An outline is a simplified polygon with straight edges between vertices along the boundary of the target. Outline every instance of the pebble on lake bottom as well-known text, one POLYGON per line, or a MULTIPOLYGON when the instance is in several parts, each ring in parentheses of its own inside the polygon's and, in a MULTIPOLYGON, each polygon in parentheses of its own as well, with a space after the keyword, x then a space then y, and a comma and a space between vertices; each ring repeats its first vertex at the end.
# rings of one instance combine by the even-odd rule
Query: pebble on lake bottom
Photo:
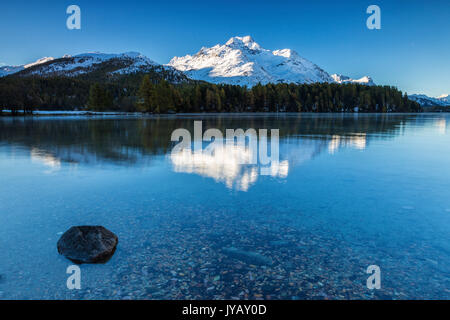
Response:
MULTIPOLYGON (((111 278, 106 278, 100 298, 125 299, 186 299, 190 300, 211 299, 253 300, 266 299, 303 300, 354 299, 403 299, 448 297, 449 281, 443 273, 429 272, 432 276, 426 279, 417 278, 418 270, 425 267, 416 256, 427 255, 426 248, 421 249, 413 245, 402 255, 392 256, 374 245, 356 250, 357 246, 335 236, 331 237, 324 233, 302 230, 280 225, 273 231, 273 223, 255 224, 231 219, 218 221, 218 217, 207 219, 195 216, 189 218, 189 226, 178 220, 161 222, 157 229, 146 232, 139 237, 140 241, 123 253, 124 260, 111 278), (380 265, 383 271, 382 290, 369 290, 366 285, 367 276, 366 269, 375 262, 380 265), (435 287, 430 291, 421 289, 431 285, 435 287)), ((98 298, 99 293, 94 292, 82 297, 88 299, 98 298)), ((428 268, 437 268, 430 263, 428 268)))

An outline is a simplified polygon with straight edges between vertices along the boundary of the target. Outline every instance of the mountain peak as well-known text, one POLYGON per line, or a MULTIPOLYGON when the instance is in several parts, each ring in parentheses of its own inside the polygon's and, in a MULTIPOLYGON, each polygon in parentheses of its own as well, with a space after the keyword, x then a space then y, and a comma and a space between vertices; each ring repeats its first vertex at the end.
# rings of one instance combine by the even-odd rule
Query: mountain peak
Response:
POLYGON ((228 46, 244 46, 249 48, 253 50, 257 50, 261 48, 259 44, 255 42, 251 36, 247 35, 242 37, 236 36, 231 38, 227 41, 225 45, 228 46))
POLYGON ((247 35, 247 36, 240 37, 240 36, 231 37, 226 43, 226 45, 229 45, 236 42, 240 42, 246 44, 254 42, 253 38, 251 36, 247 35))
POLYGON ((183 57, 175 57, 170 61, 168 65, 180 71, 186 72, 187 76, 197 80, 202 80, 217 83, 222 83, 238 85, 254 86, 259 83, 263 84, 272 83, 300 83, 333 82, 329 74, 311 62, 301 57, 294 51, 290 49, 286 49, 271 51, 262 47, 250 36, 236 37, 231 38, 223 45, 219 44, 210 48, 202 48, 195 56, 187 55, 183 57))

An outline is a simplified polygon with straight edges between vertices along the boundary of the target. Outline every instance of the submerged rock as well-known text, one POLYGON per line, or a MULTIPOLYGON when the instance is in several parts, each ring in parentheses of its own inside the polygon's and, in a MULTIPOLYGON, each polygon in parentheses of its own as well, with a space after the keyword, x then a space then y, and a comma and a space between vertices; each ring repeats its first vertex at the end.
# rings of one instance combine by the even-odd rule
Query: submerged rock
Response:
POLYGON ((270 266, 274 263, 273 262, 270 258, 264 256, 256 252, 246 251, 233 247, 229 247, 227 248, 223 248, 223 252, 230 257, 237 259, 249 264, 270 266))
POLYGON ((291 243, 289 241, 283 240, 274 240, 276 241, 271 241, 269 244, 274 247, 286 247, 291 246, 291 243))
POLYGON ((79 226, 71 228, 62 235, 57 244, 58 252, 70 260, 77 264, 90 263, 105 263, 111 258, 115 251, 118 243, 118 237, 112 232, 101 226, 79 226))

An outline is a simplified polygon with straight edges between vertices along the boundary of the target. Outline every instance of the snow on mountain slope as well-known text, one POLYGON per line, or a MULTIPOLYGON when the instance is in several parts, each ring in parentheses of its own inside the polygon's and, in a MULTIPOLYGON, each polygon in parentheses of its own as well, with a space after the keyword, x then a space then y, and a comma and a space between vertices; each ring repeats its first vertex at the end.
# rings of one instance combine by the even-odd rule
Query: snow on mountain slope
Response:
POLYGON ((0 68, 0 77, 3 77, 12 74, 16 73, 23 70, 24 68, 24 66, 3 66, 1 67, 0 68))
POLYGON ((94 52, 95 53, 86 53, 74 56, 67 55, 61 58, 52 60, 47 63, 38 65, 39 66, 29 70, 26 74, 33 75, 39 75, 43 76, 48 75, 56 75, 75 76, 91 72, 102 65, 102 64, 107 62, 112 64, 112 69, 111 73, 131 73, 146 69, 148 67, 153 67, 159 65, 139 53, 133 52, 118 54, 110 54, 94 52))
POLYGON ((450 95, 442 95, 436 98, 427 96, 428 95, 420 94, 414 94, 408 96, 409 99, 418 102, 421 106, 425 107, 438 106, 450 106, 450 95))
POLYGON ((447 105, 450 105, 450 94, 444 94, 436 98, 437 99, 443 103, 447 105))
POLYGON ((166 65, 160 65, 137 52, 131 52, 119 54, 91 53, 86 53, 73 56, 66 55, 60 58, 45 57, 35 62, 20 66, 8 66, 0 67, 0 77, 15 74, 22 76, 36 75, 41 76, 77 76, 98 71, 97 74, 107 75, 154 71, 163 72, 169 71, 172 82, 179 82, 187 80, 186 76, 195 80, 202 80, 214 83, 222 83, 251 86, 258 84, 277 83, 314 83, 318 82, 341 83, 355 83, 367 85, 375 85, 372 79, 366 76, 360 79, 354 79, 341 75, 335 74, 331 76, 315 64, 303 58, 297 53, 291 49, 271 50, 264 49, 249 36, 231 38, 223 45, 219 44, 211 48, 203 48, 194 56, 175 57, 166 65))
POLYGON ((230 39, 223 45, 219 44, 211 48, 203 48, 193 56, 189 55, 182 57, 175 57, 170 61, 168 65, 178 70, 185 72, 188 77, 197 80, 202 80, 214 83, 220 83, 253 86, 259 83, 263 84, 272 83, 300 83, 333 82, 329 74, 311 62, 298 55, 295 51, 288 49, 271 51, 263 48, 258 44, 249 36, 243 37, 234 37, 230 39))
POLYGON ((335 82, 342 84, 343 83, 353 83, 367 85, 372 86, 376 85, 375 84, 370 76, 365 76, 359 79, 353 79, 347 76, 342 75, 338 74, 333 74, 331 76, 335 82))
POLYGON ((128 74, 138 72, 148 72, 150 71, 163 72, 166 79, 172 82, 182 82, 188 80, 183 73, 168 66, 163 66, 136 52, 130 52, 119 54, 110 54, 94 52, 95 53, 86 53, 73 56, 67 55, 60 58, 43 58, 33 63, 15 67, 0 67, 0 77, 15 74, 22 76, 29 76, 33 75, 44 76, 67 76, 72 77, 90 73, 95 71, 99 71, 101 75, 123 74, 128 74))
POLYGON ((6 66, 0 67, 0 77, 2 77, 19 72, 25 69, 42 64, 46 63, 55 59, 52 57, 44 57, 32 63, 24 65, 14 66, 6 66))
POLYGON ((52 61, 55 59, 52 57, 43 57, 35 62, 25 65, 24 64, 24 69, 30 68, 39 65, 44 64, 50 61, 52 61))

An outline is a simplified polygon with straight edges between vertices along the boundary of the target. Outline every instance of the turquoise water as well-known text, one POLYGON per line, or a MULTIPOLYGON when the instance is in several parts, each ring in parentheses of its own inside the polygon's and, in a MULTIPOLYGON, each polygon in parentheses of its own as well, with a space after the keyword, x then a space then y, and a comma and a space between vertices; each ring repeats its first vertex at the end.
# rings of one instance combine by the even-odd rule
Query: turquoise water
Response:
POLYGON ((0 299, 450 299, 450 114, 366 115, 312 114, 262 115, 200 115, 151 118, 90 117, 66 117, 0 118, 0 299), (171 132, 183 127, 193 133, 194 121, 201 121, 204 129, 279 129, 279 161, 266 168, 259 163, 242 165, 236 160, 247 151, 235 147, 203 158, 191 153, 172 154, 171 132), (75 225, 102 225, 119 235, 119 245, 113 258, 105 265, 81 265, 82 289, 73 291, 66 288, 66 268, 73 264, 57 253, 56 244, 62 232, 75 225), (381 290, 368 290, 366 268, 377 264, 381 271, 381 290))

